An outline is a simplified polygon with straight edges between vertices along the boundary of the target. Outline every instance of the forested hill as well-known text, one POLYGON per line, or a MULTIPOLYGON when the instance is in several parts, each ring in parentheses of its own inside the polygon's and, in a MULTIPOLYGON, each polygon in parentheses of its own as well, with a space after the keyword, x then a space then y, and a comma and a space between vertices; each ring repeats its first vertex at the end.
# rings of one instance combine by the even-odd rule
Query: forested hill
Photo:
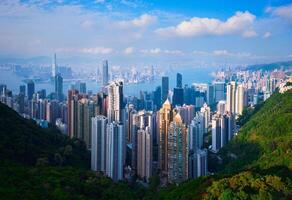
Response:
POLYGON ((64 166, 68 165, 73 166, 77 166, 83 168, 89 168, 89 153, 86 149, 85 143, 77 139, 70 139, 66 136, 62 134, 55 128, 42 129, 32 120, 25 119, 4 104, 0 103, 0 157, 5 160, 6 159, 12 160, 23 164, 30 165, 47 164, 59 166, 64 166))
POLYGON ((100 174, 89 171, 89 152, 86 150, 85 145, 82 141, 75 139, 70 139, 54 128, 42 129, 36 125, 34 121, 25 119, 20 116, 4 104, 0 103, 0 200, 13 199, 34 199, 36 200, 45 199, 136 199, 140 196, 135 196, 132 189, 125 183, 114 183, 108 178, 100 174))

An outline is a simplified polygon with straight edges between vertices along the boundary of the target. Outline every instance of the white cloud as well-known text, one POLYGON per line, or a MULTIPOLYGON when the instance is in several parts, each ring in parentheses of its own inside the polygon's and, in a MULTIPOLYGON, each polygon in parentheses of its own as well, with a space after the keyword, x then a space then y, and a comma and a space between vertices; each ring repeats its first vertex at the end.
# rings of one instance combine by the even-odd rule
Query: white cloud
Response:
POLYGON ((131 27, 133 26, 138 27, 142 27, 147 26, 156 22, 157 19, 156 16, 153 16, 148 14, 144 14, 140 16, 137 18, 135 18, 132 20, 125 21, 127 20, 121 21, 120 20, 119 25, 126 27, 131 27))
POLYGON ((92 48, 84 48, 80 50, 81 53, 90 54, 109 54, 113 52, 113 49, 112 48, 102 47, 96 47, 92 48))
POLYGON ((209 55, 211 54, 205 51, 200 51, 196 50, 192 52, 194 55, 199 56, 204 56, 209 55))
POLYGON ((252 26, 254 22, 256 17, 248 11, 242 12, 238 11, 235 15, 229 18, 225 22, 215 18, 204 18, 194 17, 188 21, 183 21, 176 26, 169 27, 157 29, 156 32, 163 35, 174 35, 184 37, 198 36, 205 35, 218 35, 237 34, 241 34, 244 36, 255 36, 255 32, 252 26))
POLYGON ((271 33, 269 32, 265 32, 265 35, 264 33, 263 38, 267 39, 267 38, 271 37, 271 33))
POLYGON ((141 51, 142 53, 153 54, 157 54, 161 53, 161 49, 159 48, 154 48, 152 49, 142 49, 141 51))
POLYGON ((163 54, 178 55, 183 55, 184 53, 183 51, 179 50, 173 50, 163 49, 165 50, 158 48, 153 48, 151 49, 144 49, 140 50, 141 53, 148 54, 163 54))
POLYGON ((183 55, 184 53, 180 50, 164 50, 164 53, 167 54, 179 55, 183 55))
POLYGON ((288 4, 290 5, 286 5, 278 7, 268 7, 266 10, 267 13, 271 13, 272 15, 280 17, 288 20, 292 20, 292 4, 288 4))
POLYGON ((127 54, 132 54, 134 52, 134 48, 132 47, 128 47, 124 49, 124 53, 127 54))
POLYGON ((244 58, 249 58, 253 57, 250 53, 242 52, 231 52, 227 50, 214 50, 213 53, 214 56, 219 56, 234 57, 241 58, 246 57, 244 58))
POLYGON ((75 53, 92 54, 103 54, 101 55, 113 53, 115 51, 111 48, 105 47, 89 47, 87 48, 59 48, 55 50, 55 52, 60 53, 75 53))

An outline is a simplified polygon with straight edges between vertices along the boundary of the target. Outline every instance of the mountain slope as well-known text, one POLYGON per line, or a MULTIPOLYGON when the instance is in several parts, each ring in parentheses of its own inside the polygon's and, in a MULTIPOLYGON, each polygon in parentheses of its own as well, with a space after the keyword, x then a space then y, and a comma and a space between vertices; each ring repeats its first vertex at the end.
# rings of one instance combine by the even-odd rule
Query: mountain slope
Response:
POLYGON ((273 94, 272 97, 265 102, 259 111, 254 114, 251 118, 240 130, 239 134, 234 140, 224 147, 220 153, 224 161, 224 164, 222 170, 229 172, 236 171, 253 167, 257 167, 261 169, 267 169, 276 166, 285 166, 292 170, 292 91, 290 90, 283 94, 277 93, 273 94))
POLYGON ((86 151, 85 145, 82 141, 75 139, 70 139, 53 128, 47 129, 41 129, 32 121, 23 118, 7 106, 0 103, 0 195, 0 199, 97 199, 133 199, 138 198, 126 183, 113 183, 112 180, 101 174, 89 171, 89 152, 86 151))
POLYGON ((14 111, 9 108, 0 102, 0 158, 12 160, 29 165, 35 165, 39 162, 47 162, 54 165, 72 165, 85 168, 88 168, 89 164, 89 153, 86 149, 85 143, 77 139, 70 139, 66 136, 61 134, 58 130, 53 128, 43 129, 36 125, 34 121, 25 119, 20 116, 14 111))

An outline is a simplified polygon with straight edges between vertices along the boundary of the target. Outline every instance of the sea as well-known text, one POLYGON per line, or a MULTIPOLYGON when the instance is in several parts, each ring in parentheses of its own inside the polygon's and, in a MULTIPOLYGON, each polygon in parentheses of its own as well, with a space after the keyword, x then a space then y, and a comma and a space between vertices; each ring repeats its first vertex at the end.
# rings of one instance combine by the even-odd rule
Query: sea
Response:
MULTIPOLYGON (((187 84, 191 85, 195 83, 209 83, 213 80, 212 73, 215 70, 211 68, 190 68, 188 69, 181 69, 178 71, 173 71, 169 72, 165 75, 169 77, 169 88, 173 88, 176 84, 176 73, 181 73, 183 77, 183 85, 187 84)), ((150 82, 126 84, 124 86, 124 96, 138 96, 141 91, 154 91, 156 87, 161 85, 161 78, 157 77, 155 80, 150 82)), ((9 90, 11 90, 14 94, 18 94, 19 90, 19 86, 25 84, 23 77, 20 77, 14 73, 10 71, 6 71, 2 70, 0 73, 0 84, 5 84, 9 90)), ((45 82, 35 82, 35 90, 38 91, 42 89, 46 89, 47 94, 48 94, 54 91, 54 83, 50 81, 45 82)), ((86 82, 86 89, 91 91, 95 93, 100 91, 100 83, 93 80, 82 80, 82 79, 78 81, 86 82)), ((77 80, 64 80, 63 87, 63 92, 66 96, 68 90, 71 86, 71 85, 75 84, 77 80)))

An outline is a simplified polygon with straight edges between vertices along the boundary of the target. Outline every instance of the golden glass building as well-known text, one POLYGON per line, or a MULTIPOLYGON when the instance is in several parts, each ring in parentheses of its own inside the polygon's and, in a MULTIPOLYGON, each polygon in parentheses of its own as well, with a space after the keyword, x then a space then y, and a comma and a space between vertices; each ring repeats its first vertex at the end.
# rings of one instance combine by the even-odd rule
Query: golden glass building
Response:
POLYGON ((183 123, 182 119, 179 113, 174 116, 173 122, 170 123, 169 128, 168 137, 167 154, 168 160, 167 158, 168 170, 167 169, 168 177, 168 182, 173 183, 179 183, 185 180, 187 180, 188 176, 188 133, 186 125, 184 124, 183 123))
POLYGON ((172 120, 172 108, 171 104, 167 98, 159 112, 159 167, 161 171, 167 172, 168 167, 167 162, 167 147, 168 143, 167 142, 169 125, 172 120))

